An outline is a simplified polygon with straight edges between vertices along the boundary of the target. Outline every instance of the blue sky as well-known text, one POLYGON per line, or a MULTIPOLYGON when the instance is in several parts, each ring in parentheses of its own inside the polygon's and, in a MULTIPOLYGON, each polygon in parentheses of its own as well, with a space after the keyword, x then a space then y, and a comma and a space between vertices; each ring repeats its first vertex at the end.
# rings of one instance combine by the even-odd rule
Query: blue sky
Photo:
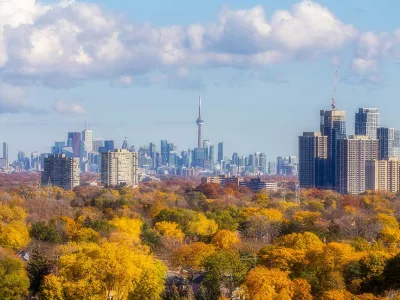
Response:
POLYGON ((203 97, 204 137, 215 143, 223 140, 227 154, 236 151, 241 155, 264 151, 270 161, 278 156, 297 155, 297 137, 304 131, 318 131, 319 109, 329 109, 335 68, 339 70, 337 107, 347 112, 348 133, 353 134, 354 114, 358 107, 378 107, 381 111, 382 126, 400 128, 400 121, 397 117, 399 88, 400 34, 396 34, 400 4, 396 1, 313 1, 201 1, 168 0, 128 1, 124 0, 67 2, 22 0, 15 1, 3 0, 0 4, 0 141, 7 141, 13 158, 18 150, 47 152, 53 143, 65 139, 68 131, 82 131, 86 120, 98 138, 115 139, 118 146, 127 136, 129 143, 139 146, 166 139, 176 143, 180 149, 194 148, 196 141, 197 98, 200 93, 203 97))

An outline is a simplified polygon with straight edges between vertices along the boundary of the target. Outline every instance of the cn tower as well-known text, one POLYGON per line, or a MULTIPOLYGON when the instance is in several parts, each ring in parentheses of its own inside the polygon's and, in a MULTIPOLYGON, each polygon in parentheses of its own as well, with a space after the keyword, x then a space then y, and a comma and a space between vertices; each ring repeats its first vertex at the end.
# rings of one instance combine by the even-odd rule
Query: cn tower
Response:
POLYGON ((196 122, 198 126, 198 148, 202 148, 202 126, 204 122, 201 117, 201 96, 199 96, 199 113, 198 118, 196 122))

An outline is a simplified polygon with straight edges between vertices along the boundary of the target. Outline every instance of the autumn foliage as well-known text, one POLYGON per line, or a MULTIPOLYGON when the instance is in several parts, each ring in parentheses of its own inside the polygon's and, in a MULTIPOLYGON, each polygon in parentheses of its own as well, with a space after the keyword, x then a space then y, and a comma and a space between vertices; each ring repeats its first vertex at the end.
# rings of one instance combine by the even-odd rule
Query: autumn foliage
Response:
POLYGON ((307 300, 353 299, 358 300, 396 299, 400 297, 400 197, 387 193, 368 193, 359 196, 339 195, 332 191, 303 190, 297 194, 291 191, 264 194, 233 186, 222 187, 216 184, 197 184, 192 181, 174 180, 142 184, 135 189, 129 187, 109 188, 83 186, 69 192, 56 187, 38 187, 25 178, 19 185, 5 180, 0 186, 0 299, 25 299, 29 296, 39 299, 106 299, 110 297, 115 300, 141 299, 190 300, 197 299, 282 300, 286 299, 307 300))

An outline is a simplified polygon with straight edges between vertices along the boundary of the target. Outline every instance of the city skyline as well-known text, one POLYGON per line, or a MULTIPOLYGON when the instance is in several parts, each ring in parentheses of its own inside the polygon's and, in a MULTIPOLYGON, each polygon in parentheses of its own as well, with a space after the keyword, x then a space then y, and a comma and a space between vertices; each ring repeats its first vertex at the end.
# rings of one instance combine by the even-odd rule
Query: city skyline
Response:
MULTIPOLYGON (((202 113, 206 122, 202 129, 203 136, 212 141, 224 141, 226 152, 250 153, 258 149, 265 151, 269 161, 280 155, 297 154, 297 136, 317 122, 318 115, 302 119, 309 108, 327 109, 332 95, 333 75, 336 68, 340 71, 337 92, 337 108, 354 113, 360 107, 379 107, 385 123, 381 126, 400 128, 395 112, 400 106, 393 98, 398 94, 397 79, 400 75, 395 63, 399 57, 395 47, 399 42, 394 33, 397 28, 396 1, 381 3, 357 0, 350 3, 329 0, 309 2, 301 1, 273 1, 266 3, 258 1, 213 1, 205 4, 146 1, 142 3, 121 1, 79 1, 61 5, 56 1, 0 1, 0 140, 9 142, 11 159, 19 150, 43 152, 65 132, 82 130, 85 119, 103 138, 112 138, 119 144, 127 137, 135 146, 166 139, 176 142, 181 150, 194 147, 193 133, 195 129, 193 107, 197 96, 200 92, 208 105, 202 113), (94 49, 89 49, 74 32, 62 29, 71 23, 84 33, 92 33, 86 18, 96 19, 98 28, 104 29, 100 35, 92 34, 94 49), (306 34, 289 42, 280 34, 292 28, 281 28, 278 21, 285 16, 293 19, 306 34), (138 53, 141 65, 127 59, 126 49, 135 49, 140 44, 148 48, 138 53), (75 46, 73 51, 56 38, 59 32, 75 46), (97 38, 109 41, 110 48, 100 48, 97 38), (123 31, 122 25, 136 26, 135 33, 123 31), (26 38, 19 45, 14 37, 18 34, 26 38), (385 49, 375 46, 380 43, 394 46, 385 49), (52 22, 58 18, 66 21, 53 26, 52 22), (218 29, 215 36, 210 31, 213 25, 218 29), (300 124, 288 121, 301 119, 300 124), (150 58, 142 53, 154 53, 150 58), (84 10, 86 15, 77 13, 84 10)), ((353 113, 348 118, 348 123, 353 123, 353 113)), ((348 133, 354 130, 348 126, 348 133)))

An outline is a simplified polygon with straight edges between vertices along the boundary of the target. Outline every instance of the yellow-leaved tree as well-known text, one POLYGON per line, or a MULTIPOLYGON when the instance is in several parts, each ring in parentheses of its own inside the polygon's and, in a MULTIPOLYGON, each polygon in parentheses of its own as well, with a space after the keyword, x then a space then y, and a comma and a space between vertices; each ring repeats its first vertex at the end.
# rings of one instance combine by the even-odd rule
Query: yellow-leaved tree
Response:
POLYGON ((64 216, 61 218, 64 223, 65 231, 68 237, 69 241, 76 242, 97 242, 100 238, 100 234, 91 228, 86 228, 84 227, 73 219, 69 217, 65 216, 64 216))
POLYGON ((175 266, 191 271, 197 271, 201 270, 201 265, 204 260, 215 252, 215 246, 201 242, 196 242, 191 244, 185 244, 180 247, 174 251, 173 256, 173 262, 175 266))
POLYGON ((218 229, 218 225, 215 220, 211 219, 208 219, 204 214, 200 213, 199 213, 196 221, 189 222, 189 224, 190 232, 194 234, 207 237, 212 235, 216 233, 218 229))
POLYGON ((65 247, 65 254, 60 256, 58 268, 58 279, 52 278, 48 285, 52 287, 45 290, 48 294, 57 292, 59 286, 57 280, 61 283, 63 293, 67 299, 106 299, 111 296, 114 300, 137 299, 159 299, 164 287, 164 282, 166 274, 166 268, 145 251, 138 248, 130 248, 122 244, 107 242, 101 245, 93 244, 82 244, 65 247))
POLYGON ((172 240, 180 243, 182 242, 184 238, 184 234, 182 230, 180 229, 178 224, 174 222, 162 221, 161 222, 157 222, 154 227, 154 229, 160 233, 161 235, 170 240, 172 240))
POLYGON ((237 233, 227 230, 223 229, 216 232, 214 236, 212 238, 212 243, 216 246, 221 249, 228 249, 233 247, 239 244, 240 243, 240 239, 237 233))
POLYGON ((123 217, 121 218, 116 218, 110 221, 110 224, 116 228, 116 232, 113 232, 110 236, 110 240, 116 242, 122 243, 129 246, 140 243, 141 230, 143 223, 140 219, 134 219, 123 217))
POLYGON ((64 299, 62 285, 59 278, 56 276, 51 274, 44 277, 41 284, 39 293, 40 299, 51 300, 62 300, 64 299))
POLYGON ((323 246, 324 246, 323 242, 319 239, 319 237, 314 234, 310 232, 306 232, 302 233, 294 233, 278 238, 275 242, 276 245, 284 247, 291 248, 299 250, 322 250, 323 246))
POLYGON ((269 269, 259 266, 250 271, 247 275, 243 287, 245 293, 250 300, 267 300, 280 299, 285 300, 298 299, 307 300, 312 298, 310 293, 311 289, 308 283, 304 280, 293 281, 289 278, 288 273, 277 269, 269 269))
POLYGON ((349 300, 356 299, 356 297, 349 292, 343 289, 338 289, 340 290, 333 290, 327 291, 323 293, 320 299, 323 300, 349 300))
POLYGON ((27 215, 25 211, 22 207, 16 205, 12 205, 0 202, 0 246, 7 248, 10 248, 14 250, 18 250, 26 247, 30 240, 29 236, 29 232, 25 222, 27 215))

